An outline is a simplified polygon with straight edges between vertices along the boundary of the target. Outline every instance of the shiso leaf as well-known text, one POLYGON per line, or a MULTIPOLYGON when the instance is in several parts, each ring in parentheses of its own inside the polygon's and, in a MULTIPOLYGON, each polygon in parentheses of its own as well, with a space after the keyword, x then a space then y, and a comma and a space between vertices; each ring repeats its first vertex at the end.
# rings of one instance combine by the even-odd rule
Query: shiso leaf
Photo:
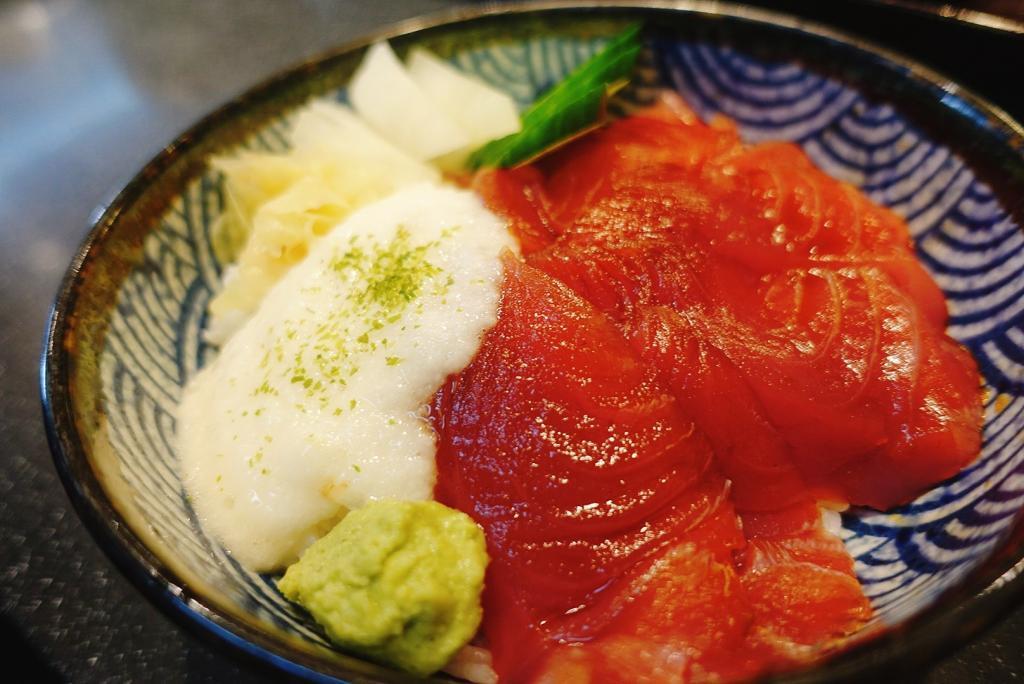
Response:
POLYGON ((513 166, 535 158, 591 127, 603 116, 605 104, 609 95, 627 82, 641 48, 640 24, 634 24, 610 40, 602 50, 576 69, 523 112, 521 131, 490 142, 471 154, 468 164, 473 169, 485 166, 498 167, 513 166))

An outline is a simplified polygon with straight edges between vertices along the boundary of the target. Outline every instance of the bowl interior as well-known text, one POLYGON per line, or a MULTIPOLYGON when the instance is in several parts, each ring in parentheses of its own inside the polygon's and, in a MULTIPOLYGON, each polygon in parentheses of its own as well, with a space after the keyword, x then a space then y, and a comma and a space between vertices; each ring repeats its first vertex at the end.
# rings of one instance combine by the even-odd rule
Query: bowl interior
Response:
MULTIPOLYGON (((1024 235, 1004 198, 1023 195, 1024 161, 1011 148, 1012 131, 976 103, 870 51, 789 27, 700 13, 609 9, 511 14, 437 26, 395 38, 399 52, 421 44, 526 103, 596 51, 607 37, 631 19, 647 19, 647 49, 626 106, 644 101, 658 87, 674 88, 704 117, 728 114, 748 141, 796 141, 819 166, 907 218, 920 258, 948 297, 951 335, 970 348, 980 366, 986 387, 984 449, 974 464, 905 507, 884 513, 852 510, 842 516, 842 535, 881 625, 895 625, 922 611, 1002 548, 1024 500, 1024 235)), ((275 652, 326 672, 358 678, 390 676, 377 668, 335 653, 310 618, 279 596, 272 577, 245 571, 198 522, 179 478, 175 439, 175 414, 182 387, 212 354, 201 338, 207 302, 216 290, 223 270, 211 243, 211 225, 225 204, 221 177, 205 166, 210 154, 239 149, 285 150, 290 111, 313 95, 344 99, 344 85, 361 56, 361 49, 339 52, 271 81, 211 116, 143 172, 103 215, 59 305, 61 359, 50 358, 47 375, 68 384, 47 387, 48 399, 65 407, 74 425, 57 430, 58 463, 75 482, 72 493, 94 515, 107 509, 127 526, 116 537, 132 537, 131 562, 156 569, 150 577, 167 577, 207 620, 275 652)))

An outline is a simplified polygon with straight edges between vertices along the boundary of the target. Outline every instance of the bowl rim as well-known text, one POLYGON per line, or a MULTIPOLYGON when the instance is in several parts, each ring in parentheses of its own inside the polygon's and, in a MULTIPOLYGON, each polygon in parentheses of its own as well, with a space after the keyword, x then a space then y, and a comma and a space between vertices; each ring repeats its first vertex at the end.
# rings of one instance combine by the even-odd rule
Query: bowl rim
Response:
MULTIPOLYGON (((180 154, 214 132, 221 121, 243 114, 253 103, 335 59, 382 40, 489 17, 594 10, 676 11, 711 18, 735 19, 806 34, 815 39, 841 43, 874 56, 877 61, 903 69, 902 76, 961 99, 977 111, 987 115, 986 128, 1003 136, 1007 147, 1024 157, 1024 127, 999 107, 930 68, 896 52, 842 31, 780 12, 713 0, 547 0, 475 7, 464 6, 395 23, 316 54, 268 76, 209 112, 157 153, 110 200, 100 205, 90 217, 90 228, 63 277, 47 321, 39 369, 40 396, 47 438, 57 472, 76 512, 101 549, 140 592, 187 631, 215 647, 227 645, 229 651, 247 661, 267 664, 281 672, 315 682, 372 681, 335 663, 289 647, 288 643, 210 606, 146 546, 114 506, 92 468, 76 424, 68 381, 73 351, 67 346, 84 269, 110 234, 120 214, 144 193, 151 177, 165 171, 180 154)), ((1024 601, 1024 521, 1018 516, 1002 548, 918 614, 814 665, 782 674, 760 677, 759 681, 803 683, 853 681, 876 673, 916 673, 969 641, 1024 601)), ((374 675, 387 680, 407 680, 390 669, 378 668, 374 675)))

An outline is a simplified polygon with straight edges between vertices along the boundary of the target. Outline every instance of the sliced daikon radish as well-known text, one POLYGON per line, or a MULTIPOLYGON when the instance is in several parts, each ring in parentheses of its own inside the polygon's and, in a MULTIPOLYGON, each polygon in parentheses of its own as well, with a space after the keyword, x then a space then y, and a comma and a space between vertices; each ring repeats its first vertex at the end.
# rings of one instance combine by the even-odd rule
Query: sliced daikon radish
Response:
POLYGON ((469 146, 470 140, 457 124, 412 79, 387 43, 381 42, 371 46, 349 84, 349 98, 356 112, 379 133, 407 154, 421 160, 432 159, 469 146))
POLYGON ((230 157, 215 157, 211 165, 224 175, 226 206, 214 227, 214 242, 220 260, 235 262, 221 289, 209 305, 210 319, 205 339, 221 345, 252 315, 270 288, 307 254, 311 247, 353 211, 412 183, 441 180, 436 168, 408 156, 371 129, 347 107, 330 101, 315 101, 297 112, 290 135, 291 149, 280 153, 244 151, 230 157))
POLYGON ((434 102, 443 111, 460 126, 470 139, 471 144, 475 146, 519 131, 521 126, 516 104, 510 96, 478 79, 465 74, 428 51, 421 48, 413 48, 407 61, 408 74, 434 102))
POLYGON ((338 159, 348 159, 355 164, 365 163, 373 166, 373 172, 386 169, 392 189, 420 181, 435 181, 439 178, 435 170, 423 164, 366 125, 365 120, 356 115, 350 108, 329 101, 314 101, 299 114, 291 136, 293 147, 311 155, 335 154, 338 159))

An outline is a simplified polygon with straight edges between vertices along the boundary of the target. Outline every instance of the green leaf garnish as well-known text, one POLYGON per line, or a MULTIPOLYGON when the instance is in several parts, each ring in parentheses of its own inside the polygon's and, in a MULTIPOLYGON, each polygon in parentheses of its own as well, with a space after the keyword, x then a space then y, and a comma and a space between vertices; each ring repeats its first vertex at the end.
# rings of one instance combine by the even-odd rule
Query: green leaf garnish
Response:
POLYGON ((604 48, 536 101, 521 114, 522 131, 490 142, 472 153, 468 162, 470 168, 475 169, 483 166, 504 167, 512 166, 534 158, 595 125, 603 111, 608 97, 627 82, 641 48, 640 24, 634 24, 610 40, 604 48))

